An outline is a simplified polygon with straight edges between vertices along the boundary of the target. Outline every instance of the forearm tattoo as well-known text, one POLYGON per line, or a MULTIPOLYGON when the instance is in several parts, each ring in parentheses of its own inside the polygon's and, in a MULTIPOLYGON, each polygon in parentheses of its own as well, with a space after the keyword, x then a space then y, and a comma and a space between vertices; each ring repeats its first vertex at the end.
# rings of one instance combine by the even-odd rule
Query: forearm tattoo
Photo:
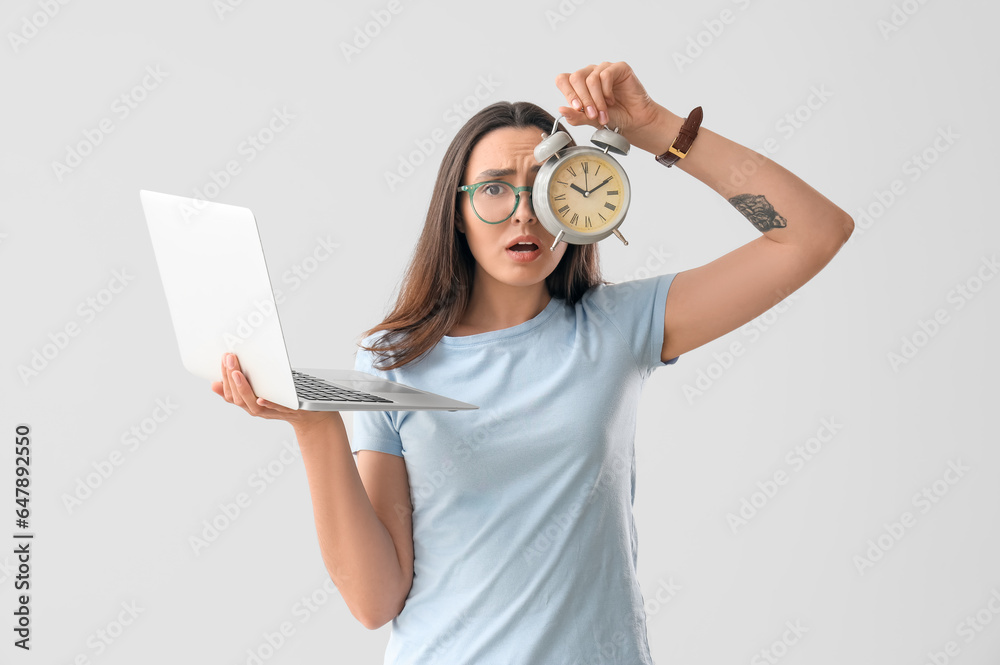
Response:
POLYGON ((787 224, 787 220, 777 213, 773 207, 763 195, 741 194, 729 199, 729 202, 759 230, 765 232, 775 228, 784 228, 787 224))

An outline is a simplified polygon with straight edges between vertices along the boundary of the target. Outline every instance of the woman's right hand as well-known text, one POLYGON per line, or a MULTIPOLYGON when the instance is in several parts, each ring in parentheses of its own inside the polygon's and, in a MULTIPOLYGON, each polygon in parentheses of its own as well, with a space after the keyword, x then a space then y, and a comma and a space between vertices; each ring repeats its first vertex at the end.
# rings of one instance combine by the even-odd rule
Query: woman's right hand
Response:
POLYGON ((211 383, 212 390, 229 402, 242 408, 251 415, 263 418, 285 420, 298 430, 302 428, 308 429, 333 417, 339 417, 339 412, 294 410, 256 396, 246 377, 242 372, 236 354, 227 353, 222 356, 222 381, 211 383))

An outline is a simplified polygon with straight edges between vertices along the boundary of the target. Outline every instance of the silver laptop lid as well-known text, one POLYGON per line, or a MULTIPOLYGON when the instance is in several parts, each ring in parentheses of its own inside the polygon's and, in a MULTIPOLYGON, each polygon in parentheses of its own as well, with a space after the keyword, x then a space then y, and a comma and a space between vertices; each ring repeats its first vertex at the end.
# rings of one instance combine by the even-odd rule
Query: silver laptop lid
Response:
POLYGON ((242 369, 258 396, 293 409, 299 406, 273 293, 254 216, 248 208, 141 190, 140 195, 184 367, 194 374, 210 381, 221 381, 220 363, 225 352, 238 354, 242 369))

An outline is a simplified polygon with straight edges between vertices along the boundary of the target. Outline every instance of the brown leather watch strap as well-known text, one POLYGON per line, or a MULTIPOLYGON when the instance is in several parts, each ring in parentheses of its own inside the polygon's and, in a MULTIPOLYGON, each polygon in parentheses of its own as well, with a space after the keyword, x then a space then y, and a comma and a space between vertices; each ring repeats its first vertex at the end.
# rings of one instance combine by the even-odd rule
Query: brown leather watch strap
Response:
POLYGON ((696 137, 703 118, 703 110, 700 106, 692 110, 679 131, 678 135, 666 152, 656 157, 656 161, 668 167, 672 166, 680 159, 684 158, 689 151, 696 137))

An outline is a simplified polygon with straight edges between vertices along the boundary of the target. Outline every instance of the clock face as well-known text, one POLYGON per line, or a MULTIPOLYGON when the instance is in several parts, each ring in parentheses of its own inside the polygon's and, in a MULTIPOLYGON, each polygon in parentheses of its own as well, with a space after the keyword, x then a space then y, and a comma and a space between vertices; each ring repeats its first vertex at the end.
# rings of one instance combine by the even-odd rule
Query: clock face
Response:
POLYGON ((627 183, 616 164, 597 151, 587 151, 582 154, 573 154, 559 164, 558 168, 552 174, 547 193, 549 205, 562 223, 568 228, 580 233, 597 233, 613 227, 624 210, 623 205, 627 183))

